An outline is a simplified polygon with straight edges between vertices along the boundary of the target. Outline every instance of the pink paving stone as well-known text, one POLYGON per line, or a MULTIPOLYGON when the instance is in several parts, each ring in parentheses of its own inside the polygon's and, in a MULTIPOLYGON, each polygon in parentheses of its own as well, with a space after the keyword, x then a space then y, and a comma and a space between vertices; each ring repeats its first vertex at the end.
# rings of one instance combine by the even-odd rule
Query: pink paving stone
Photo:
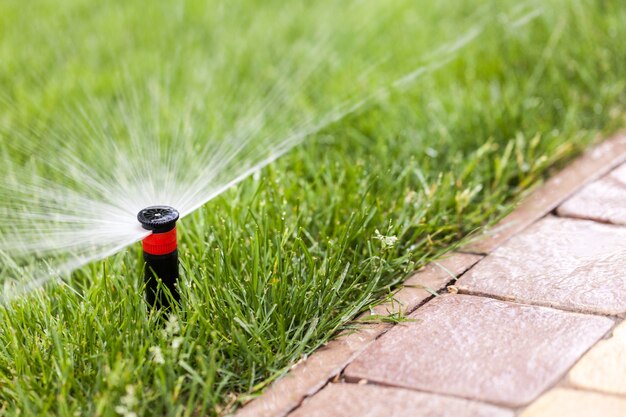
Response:
POLYGON ((455 398, 400 389, 388 388, 371 385, 343 384, 331 384, 306 401, 304 405, 291 414, 290 417, 513 417, 514 413, 509 410, 485 404, 455 398))
POLYGON ((581 218, 616 224, 626 225, 626 165, 622 165, 601 179, 588 185, 564 203, 558 209, 558 215, 581 218))
POLYGON ((346 368, 345 375, 349 381, 366 380, 382 384, 456 396, 514 407, 527 404, 560 379, 579 357, 611 328, 613 321, 608 318, 561 311, 548 308, 510 303, 487 298, 464 295, 444 295, 433 300, 409 316, 413 321, 397 325, 371 345, 346 368))
POLYGON ((480 262, 457 282, 457 287, 463 292, 491 295, 506 299, 579 311, 616 315, 626 312, 626 228, 582 220, 547 217, 513 238, 480 262))
MULTIPOLYGON (((265 393, 245 406, 237 412, 236 417, 268 417, 283 416, 299 405, 306 396, 311 395, 324 386, 328 380, 339 374, 350 361, 370 344, 382 333, 392 326, 388 323, 375 323, 360 326, 356 332, 347 332, 318 350, 306 360, 300 363, 286 375, 270 386, 265 393)), ((481 256, 457 253, 452 254, 428 265, 416 273, 405 282, 406 286, 394 295, 394 301, 376 306, 373 311, 374 314, 383 315, 411 311, 433 295, 428 290, 439 290, 448 282, 464 272, 481 259, 481 256)), ((370 313, 368 311, 359 318, 366 321, 370 313)))

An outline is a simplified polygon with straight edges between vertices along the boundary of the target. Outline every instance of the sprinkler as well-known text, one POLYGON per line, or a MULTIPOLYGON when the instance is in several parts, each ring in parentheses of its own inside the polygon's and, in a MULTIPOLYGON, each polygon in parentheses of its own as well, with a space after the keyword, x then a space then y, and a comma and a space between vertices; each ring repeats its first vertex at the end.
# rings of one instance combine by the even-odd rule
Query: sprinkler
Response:
POLYGON ((140 211, 137 216, 138 221, 142 224, 143 228, 152 231, 152 234, 145 238, 142 242, 145 265, 144 277, 146 285, 146 300, 150 307, 163 308, 169 307, 169 302, 165 294, 156 292, 159 279, 170 291, 174 299, 178 302, 179 296, 175 285, 179 276, 177 243, 176 228, 176 221, 180 218, 177 210, 168 206, 150 206, 140 211))

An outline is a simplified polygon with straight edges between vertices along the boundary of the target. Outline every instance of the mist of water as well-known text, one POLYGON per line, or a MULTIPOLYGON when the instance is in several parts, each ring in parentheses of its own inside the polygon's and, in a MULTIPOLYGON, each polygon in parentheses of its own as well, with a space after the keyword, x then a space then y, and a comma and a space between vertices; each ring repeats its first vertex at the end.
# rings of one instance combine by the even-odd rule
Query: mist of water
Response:
MULTIPOLYGON (((150 205, 163 204, 177 208, 184 217, 284 154, 307 138, 393 92, 412 87, 420 77, 438 70, 450 62, 469 44, 476 40, 490 22, 490 10, 486 9, 467 20, 472 23, 446 40, 433 44, 428 53, 415 53, 414 66, 384 73, 375 70, 393 57, 381 55, 366 58, 372 65, 364 69, 363 54, 372 38, 379 36, 380 28, 371 22, 382 19, 376 10, 350 23, 355 26, 339 33, 320 21, 317 30, 288 44, 290 49, 281 52, 281 61, 270 65, 271 56, 262 61, 258 70, 271 70, 267 77, 230 78, 229 72, 243 63, 226 60, 232 55, 215 53, 211 63, 200 57, 189 57, 183 77, 168 68, 139 82, 122 69, 117 76, 115 100, 96 97, 90 92, 68 104, 61 116, 57 115, 52 127, 40 130, 24 126, 18 129, 13 125, 3 133, 2 172, 3 180, 0 189, 0 282, 3 286, 2 301, 10 300, 50 281, 61 278, 91 262, 105 258, 144 238, 150 233, 141 228, 136 219, 138 211, 150 205), (352 37, 358 32, 360 40, 345 47, 346 40, 352 37)), ((512 10, 508 21, 527 23, 539 15, 538 9, 527 5, 512 10)))

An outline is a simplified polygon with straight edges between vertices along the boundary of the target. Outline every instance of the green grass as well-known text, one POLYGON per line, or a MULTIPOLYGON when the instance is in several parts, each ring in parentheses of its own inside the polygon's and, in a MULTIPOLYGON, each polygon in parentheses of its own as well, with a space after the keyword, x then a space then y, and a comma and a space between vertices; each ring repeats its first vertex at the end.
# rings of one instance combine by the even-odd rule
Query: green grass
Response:
MULTIPOLYGON (((221 415, 233 409, 342 329, 357 314, 386 295, 412 271, 449 250, 476 231, 507 213, 523 194, 602 135, 623 126, 626 101, 626 4, 619 1, 546 1, 540 17, 518 27, 506 19, 518 2, 506 1, 470 16, 482 1, 399 3, 358 37, 346 29, 323 55, 341 63, 331 80, 317 74, 299 104, 314 113, 317 106, 328 109, 340 98, 367 92, 371 85, 385 85, 421 64, 440 61, 428 55, 445 41, 452 41, 481 19, 486 27, 476 40, 455 52, 443 66, 428 72, 403 91, 392 90, 358 112, 327 127, 271 166, 217 198, 181 223, 182 303, 175 320, 162 327, 156 314, 147 315, 142 296, 140 250, 138 246, 75 273, 67 284, 49 286, 0 310, 0 411, 6 415, 221 415), (352 77, 377 57, 392 56, 368 73, 365 83, 351 83, 352 77), (409 22, 410 33, 396 21, 409 22)), ((205 5, 201 2, 161 2, 158 6, 122 1, 101 3, 71 0, 60 2, 4 1, 0 15, 0 85, 6 99, 0 106, 2 124, 14 131, 25 125, 53 131, 65 105, 93 95, 113 104, 120 94, 115 75, 124 68, 124 86, 134 85, 162 64, 173 75, 172 101, 182 102, 196 70, 204 65, 225 67, 206 107, 222 107, 226 92, 236 84, 244 96, 229 97, 224 119, 237 119, 236 104, 261 94, 264 79, 276 77, 270 64, 283 49, 298 56, 293 62, 311 63, 310 45, 294 46, 295 32, 334 27, 352 15, 332 12, 330 1, 313 4, 241 1, 205 5), (236 52, 219 54, 218 64, 209 59, 225 38, 236 52), (267 37, 267 27, 273 27, 280 36, 267 37), (271 12, 280 6, 284 9, 279 20, 271 12), (267 54, 255 52, 262 44, 267 54)), ((376 17, 384 7, 365 2, 363 14, 376 17)), ((5 133, 1 141, 22 140, 5 133)), ((527 4, 527 12, 544 2, 527 4)))

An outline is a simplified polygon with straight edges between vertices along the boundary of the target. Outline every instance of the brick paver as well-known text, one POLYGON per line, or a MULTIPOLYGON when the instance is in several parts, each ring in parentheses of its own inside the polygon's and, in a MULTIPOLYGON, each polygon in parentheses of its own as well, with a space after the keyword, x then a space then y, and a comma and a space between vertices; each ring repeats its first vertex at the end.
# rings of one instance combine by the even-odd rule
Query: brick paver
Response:
POLYGON ((548 217, 536 223, 526 231, 514 237, 478 264, 458 281, 457 286, 461 291, 489 295, 525 303, 533 303, 578 311, 617 315, 626 312, 626 228, 583 220, 548 217))
POLYGON ((564 203, 558 209, 558 214, 562 216, 574 217, 594 220, 604 222, 626 225, 626 165, 622 165, 603 178, 588 185, 564 203))
POLYGON ((607 395, 567 389, 554 389, 543 396, 521 413, 520 417, 622 417, 626 416, 626 398, 619 398, 607 395))
POLYGON ((572 385, 583 388, 617 394, 626 395, 626 322, 624 322, 614 330, 611 338, 600 342, 592 348, 571 371, 569 376, 569 380, 572 385))
POLYGON ((367 349, 346 368, 345 375, 349 380, 356 381, 363 379, 377 383, 457 396, 511 406, 525 405, 558 380, 577 359, 612 327, 613 321, 607 318, 565 312, 548 308, 515 304, 487 298, 462 295, 444 295, 433 300, 408 317, 414 320, 396 326, 367 349))
POLYGON ((514 417, 512 411, 489 405, 455 398, 400 389, 396 389, 370 385, 344 384, 330 384, 316 395, 305 402, 303 406, 289 416, 294 417, 514 417))

